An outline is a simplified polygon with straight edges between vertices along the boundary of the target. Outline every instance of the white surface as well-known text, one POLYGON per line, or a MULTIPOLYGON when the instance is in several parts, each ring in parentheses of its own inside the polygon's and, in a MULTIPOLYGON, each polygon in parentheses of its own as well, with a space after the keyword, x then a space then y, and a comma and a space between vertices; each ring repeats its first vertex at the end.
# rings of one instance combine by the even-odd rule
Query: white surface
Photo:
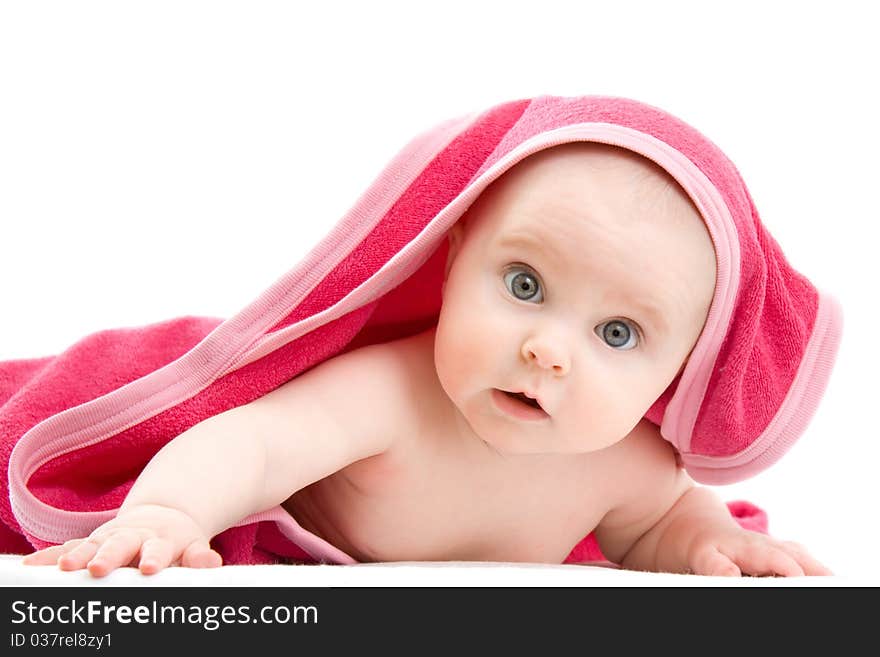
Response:
POLYGON ((93 578, 84 571, 64 572, 53 566, 23 566, 16 555, 0 555, 0 585, 37 586, 144 586, 149 587, 178 586, 355 587, 415 586, 426 587, 490 586, 494 587, 517 586, 614 586, 713 587, 798 586, 879 586, 880 577, 731 578, 649 573, 591 566, 460 562, 361 564, 353 566, 317 565, 227 566, 216 569, 169 568, 153 576, 143 576, 134 568, 120 569, 103 578, 93 578))
MULTIPOLYGON (((612 94, 638 98, 677 114, 720 144, 741 170, 765 222, 795 266, 842 301, 846 323, 843 346, 826 395, 808 431, 776 466, 749 481, 718 489, 723 499, 747 499, 767 509, 773 534, 801 542, 842 577, 878 574, 877 473, 880 442, 874 416, 880 359, 877 251, 876 155, 880 150, 875 68, 880 55, 869 2, 789 3, 739 2, 735 10, 706 2, 446 2, 442 11, 420 3, 242 3, 173 1, 143 3, 86 2, 1 3, 0 23, 0 359, 51 355, 96 329, 149 323, 184 314, 230 316, 285 272, 334 225, 391 157, 415 134, 445 119, 511 99, 538 95, 612 94)), ((553 569, 528 576, 557 582, 553 569)))

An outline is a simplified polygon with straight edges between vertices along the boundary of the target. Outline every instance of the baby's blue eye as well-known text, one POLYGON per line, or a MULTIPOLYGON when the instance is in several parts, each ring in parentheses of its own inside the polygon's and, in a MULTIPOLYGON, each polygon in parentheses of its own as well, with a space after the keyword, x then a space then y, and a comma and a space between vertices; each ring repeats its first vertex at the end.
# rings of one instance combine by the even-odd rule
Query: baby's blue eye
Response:
POLYGON ((504 279, 506 287, 517 299, 525 301, 533 301, 539 304, 543 299, 543 297, 537 277, 530 270, 519 267, 511 270, 505 274, 504 279))
POLYGON ((618 350, 628 350, 638 346, 638 331, 631 327, 626 322, 619 320, 612 320, 596 327, 596 333, 602 337, 608 345, 618 350))

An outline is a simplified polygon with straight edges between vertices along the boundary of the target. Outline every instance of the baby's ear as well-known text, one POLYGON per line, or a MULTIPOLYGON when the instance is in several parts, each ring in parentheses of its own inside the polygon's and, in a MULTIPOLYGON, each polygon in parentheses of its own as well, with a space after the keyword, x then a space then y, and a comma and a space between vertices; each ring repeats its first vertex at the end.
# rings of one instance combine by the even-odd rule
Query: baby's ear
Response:
POLYGON ((447 235, 449 242, 449 248, 445 267, 444 282, 448 276, 451 266, 461 248, 464 238, 464 222, 460 220, 448 231, 447 235))

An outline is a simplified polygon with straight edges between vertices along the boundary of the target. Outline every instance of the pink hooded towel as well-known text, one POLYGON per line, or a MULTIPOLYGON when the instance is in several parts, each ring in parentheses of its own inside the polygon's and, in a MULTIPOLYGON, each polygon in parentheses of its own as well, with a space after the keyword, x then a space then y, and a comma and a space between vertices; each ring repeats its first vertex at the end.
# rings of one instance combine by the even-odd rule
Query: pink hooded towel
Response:
MULTIPOLYGON (((0 479, 0 551, 23 553, 85 535, 112 517, 145 464, 168 441, 204 419, 257 398, 326 359, 361 346, 412 335, 436 324, 447 249, 446 233, 491 182, 528 155, 559 144, 576 141, 602 142, 629 149, 654 161, 676 179, 703 216, 717 254, 717 283, 707 322, 685 369, 645 414, 677 450, 682 465, 695 480, 713 485, 751 477, 778 460, 804 431, 826 387, 841 336, 842 318, 838 303, 792 268, 764 226, 737 169, 711 141, 682 121, 654 107, 623 98, 545 96, 508 102, 440 124, 414 138, 389 164, 349 212, 303 260, 237 314, 226 320, 184 317, 144 327, 109 330, 87 336, 56 357, 0 362, 0 471, 9 475, 0 479)), ((287 560, 353 563, 352 557, 302 528, 280 507, 250 516, 211 541, 227 563, 270 563, 287 560)), ((743 501, 728 506, 743 527, 766 532, 764 511, 743 501)), ((566 562, 603 560, 592 534, 574 547, 566 562)))

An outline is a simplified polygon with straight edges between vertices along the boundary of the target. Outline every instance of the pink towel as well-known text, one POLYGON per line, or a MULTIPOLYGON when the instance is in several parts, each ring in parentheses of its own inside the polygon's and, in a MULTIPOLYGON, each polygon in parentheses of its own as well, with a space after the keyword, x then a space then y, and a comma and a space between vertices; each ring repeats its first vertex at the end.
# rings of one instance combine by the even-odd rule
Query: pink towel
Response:
MULTIPOLYGON (((755 474, 779 459, 804 430, 826 386, 839 343, 842 323, 839 305, 792 268, 763 225, 736 168, 713 143, 682 121, 656 108, 623 98, 545 96, 503 103, 485 111, 453 119, 419 135, 404 148, 328 235, 296 266, 233 317, 226 320, 186 317, 144 327, 110 330, 90 335, 55 357, 0 363, 0 453, 4 487, 0 509, 0 551, 23 552, 85 535, 112 516, 142 468, 163 444, 203 419, 257 398, 323 360, 357 347, 417 333, 436 324, 447 248, 446 233, 487 185, 524 157, 554 145, 575 141, 603 142, 630 149, 656 162, 678 181, 704 217, 716 251, 717 282, 708 320, 683 372, 645 414, 678 451, 682 464, 698 482, 726 484, 755 474)), ((351 557, 301 528, 280 507, 251 516, 212 541, 227 563, 267 563, 290 559, 352 563, 351 557)), ((758 508, 741 502, 728 504, 733 515, 746 527, 766 532, 766 515, 758 508)), ((573 549, 567 561, 595 561, 603 558, 591 534, 573 549)))

